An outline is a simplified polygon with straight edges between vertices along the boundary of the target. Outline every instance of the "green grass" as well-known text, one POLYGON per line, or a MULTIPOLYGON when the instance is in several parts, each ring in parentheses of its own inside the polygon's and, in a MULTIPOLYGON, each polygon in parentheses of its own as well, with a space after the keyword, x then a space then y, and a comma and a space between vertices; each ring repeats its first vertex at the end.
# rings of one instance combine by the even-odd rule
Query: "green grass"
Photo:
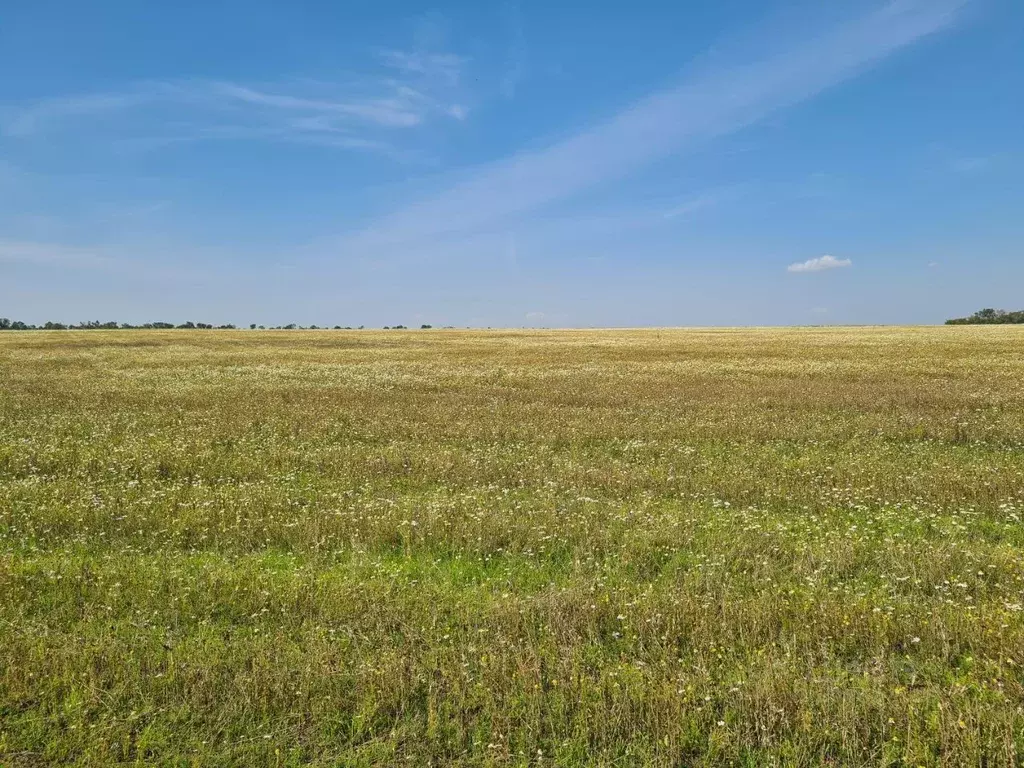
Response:
POLYGON ((955 328, 523 332, 41 332, 0 334, 0 765, 338 766, 1015 765, 1024 744, 1024 328, 955 328))

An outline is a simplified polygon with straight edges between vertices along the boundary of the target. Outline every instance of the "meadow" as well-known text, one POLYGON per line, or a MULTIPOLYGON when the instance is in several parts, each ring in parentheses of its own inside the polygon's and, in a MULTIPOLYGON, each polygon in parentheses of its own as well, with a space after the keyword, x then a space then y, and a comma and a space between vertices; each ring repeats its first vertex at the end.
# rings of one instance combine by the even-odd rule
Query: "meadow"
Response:
POLYGON ((1024 760, 1024 328, 1007 327, 578 331, 45 331, 0 333, 0 765, 333 766, 702 766, 706 765, 1001 766, 1024 760))

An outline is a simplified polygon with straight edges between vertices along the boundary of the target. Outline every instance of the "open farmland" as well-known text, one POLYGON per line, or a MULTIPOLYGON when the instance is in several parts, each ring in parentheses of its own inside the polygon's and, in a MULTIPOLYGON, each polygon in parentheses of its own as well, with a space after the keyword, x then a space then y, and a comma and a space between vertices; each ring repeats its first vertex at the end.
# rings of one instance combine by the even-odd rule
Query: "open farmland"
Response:
POLYGON ((0 765, 60 764, 255 765, 1011 765, 1024 748, 1024 328, 961 328, 602 331, 37 332, 0 334, 0 765))

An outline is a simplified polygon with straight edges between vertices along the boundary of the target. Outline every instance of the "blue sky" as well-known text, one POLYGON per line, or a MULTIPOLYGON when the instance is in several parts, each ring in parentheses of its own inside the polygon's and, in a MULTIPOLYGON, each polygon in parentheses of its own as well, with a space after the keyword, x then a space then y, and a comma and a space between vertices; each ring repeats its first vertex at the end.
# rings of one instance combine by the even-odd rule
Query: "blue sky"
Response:
POLYGON ((0 35, 0 160, 0 314, 30 322, 95 320, 334 325, 581 326, 932 323, 986 306, 1024 308, 1024 5, 1016 0, 894 0, 826 3, 725 0, 713 3, 398 2, 52 2, 6 4, 0 35))

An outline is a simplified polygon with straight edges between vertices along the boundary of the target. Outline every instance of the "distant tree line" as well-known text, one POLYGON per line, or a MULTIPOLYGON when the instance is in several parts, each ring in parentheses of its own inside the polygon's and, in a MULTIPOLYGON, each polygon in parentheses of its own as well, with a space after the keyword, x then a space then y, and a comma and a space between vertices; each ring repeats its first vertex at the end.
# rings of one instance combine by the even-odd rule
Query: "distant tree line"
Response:
POLYGON ((967 318, 956 318, 947 320, 946 325, 1003 324, 1024 324, 1024 310, 1020 311, 1009 311, 987 308, 976 312, 967 318))
MULTIPOLYGON (((215 325, 206 323, 188 321, 180 324, 157 322, 135 325, 127 323, 92 321, 85 321, 78 324, 67 324, 49 321, 41 325, 30 324, 20 321, 0 317, 0 331, 9 330, 19 331, 34 330, 116 330, 139 329, 184 329, 189 330, 204 329, 237 329, 234 324, 215 325)), ((272 330, 326 330, 329 328, 315 325, 305 327, 293 323, 285 325, 268 327, 272 330)), ((334 325, 333 330, 363 330, 365 326, 358 327, 334 325)), ((387 330, 407 330, 403 324, 383 327, 387 330)), ((267 330, 268 326, 253 324, 248 325, 251 330, 267 330)), ((423 324, 420 329, 432 329, 431 325, 423 324)))
POLYGON ((41 325, 36 325, 6 318, 0 318, 0 330, 99 330, 134 329, 235 329, 235 325, 229 324, 216 326, 212 324, 188 322, 176 325, 172 323, 156 322, 137 325, 126 323, 91 321, 84 321, 78 324, 70 324, 48 321, 41 325))

